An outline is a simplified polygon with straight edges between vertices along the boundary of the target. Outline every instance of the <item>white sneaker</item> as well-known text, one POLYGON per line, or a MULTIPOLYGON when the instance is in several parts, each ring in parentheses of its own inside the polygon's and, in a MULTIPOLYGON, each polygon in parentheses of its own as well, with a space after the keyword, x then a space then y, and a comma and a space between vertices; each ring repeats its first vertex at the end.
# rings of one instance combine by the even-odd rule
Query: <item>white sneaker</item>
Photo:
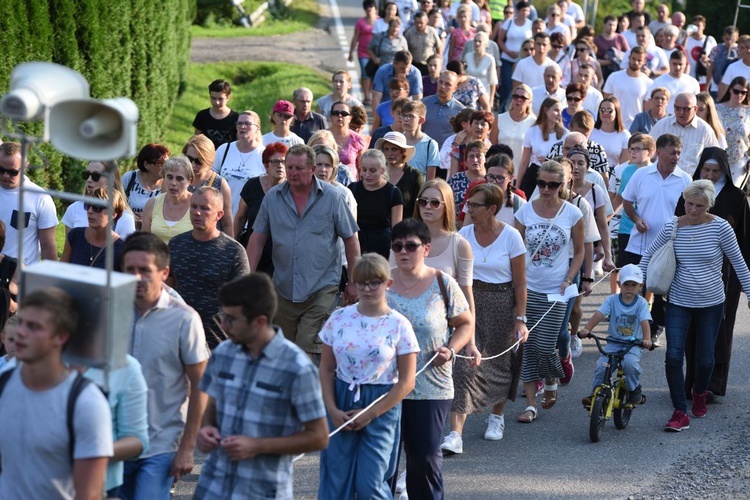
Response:
POLYGON ((499 416, 494 414, 490 414, 488 421, 488 426, 484 436, 484 440, 490 440, 495 441, 503 439, 505 423, 504 420, 504 415, 499 416))
POLYGON ((404 491, 400 493, 399 500, 408 500, 408 495, 406 491, 404 491))
POLYGON ((404 470, 399 476, 396 485, 396 493, 406 492, 406 471, 404 470))
POLYGON ((463 443, 461 435, 455 431, 451 431, 443 440, 443 442, 440 446, 441 450, 446 451, 453 454, 459 454, 463 453, 463 443))
POLYGON ((582 345, 582 340, 576 335, 578 334, 571 333, 570 349, 571 353, 573 359, 576 359, 581 356, 583 350, 582 345))

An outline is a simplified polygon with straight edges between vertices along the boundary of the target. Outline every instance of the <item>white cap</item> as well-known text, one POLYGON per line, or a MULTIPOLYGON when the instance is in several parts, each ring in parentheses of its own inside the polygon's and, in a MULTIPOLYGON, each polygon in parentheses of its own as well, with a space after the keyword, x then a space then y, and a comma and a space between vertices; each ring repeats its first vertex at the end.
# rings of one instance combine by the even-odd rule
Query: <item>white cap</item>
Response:
POLYGON ((621 268, 619 272, 619 283, 623 284, 629 281, 634 282, 641 284, 643 283, 643 276, 642 272, 639 267, 633 264, 629 264, 621 268))

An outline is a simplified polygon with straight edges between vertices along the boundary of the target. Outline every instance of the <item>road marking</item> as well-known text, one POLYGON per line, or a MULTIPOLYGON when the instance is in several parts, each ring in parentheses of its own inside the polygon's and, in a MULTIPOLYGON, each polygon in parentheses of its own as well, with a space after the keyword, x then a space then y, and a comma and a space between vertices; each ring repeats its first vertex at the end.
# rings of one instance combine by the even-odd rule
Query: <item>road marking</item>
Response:
POLYGON ((339 7, 336 0, 329 0, 331 12, 331 16, 334 22, 335 32, 335 36, 338 40, 348 72, 351 78, 352 84, 351 94, 362 97, 362 89, 360 83, 359 74, 356 68, 359 65, 348 60, 349 50, 349 45, 341 18, 339 7))

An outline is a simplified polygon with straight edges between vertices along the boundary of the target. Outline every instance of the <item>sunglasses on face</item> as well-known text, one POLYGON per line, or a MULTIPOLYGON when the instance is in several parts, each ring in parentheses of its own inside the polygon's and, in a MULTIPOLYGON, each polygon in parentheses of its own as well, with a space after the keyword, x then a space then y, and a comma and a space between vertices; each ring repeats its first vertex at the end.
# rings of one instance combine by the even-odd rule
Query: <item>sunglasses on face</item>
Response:
POLYGON ((330 112, 332 116, 342 117, 346 117, 350 116, 350 113, 346 111, 342 111, 336 110, 330 112))
POLYGON ((743 89, 739 89, 734 88, 733 87, 732 92, 734 95, 745 95, 749 92, 747 90, 743 89))
POLYGON ((90 177, 94 182, 98 182, 101 178, 103 174, 98 172, 83 171, 81 175, 82 175, 83 180, 88 180, 90 177))
POLYGON ((589 48, 587 47, 577 47, 576 50, 578 52, 584 52, 589 50, 589 48))
POLYGON ((436 199, 418 198, 417 203, 420 208, 426 208, 429 204, 430 208, 437 209, 446 202, 436 199))
POLYGON ((582 101, 582 98, 578 97, 574 97, 570 96, 571 97, 567 97, 567 101, 574 102, 578 102, 582 101))
POLYGON ((16 177, 20 174, 20 170, 11 169, 7 169, 2 167, 0 167, 0 175, 6 174, 10 176, 11 177, 16 177))
POLYGON ((549 182, 541 180, 537 180, 537 186, 541 189, 549 188, 550 189, 554 190, 559 188, 562 184, 562 182, 557 182, 553 181, 549 182))
POLYGON ((99 214, 106 210, 106 207, 102 206, 93 205, 88 203, 84 203, 84 208, 87 213, 90 209, 91 210, 95 213, 99 214))
POLYGON ((515 94, 511 97, 514 99, 522 101, 526 101, 529 100, 528 97, 526 97, 522 95, 517 95, 515 94))
POLYGON ((191 163, 199 165, 201 164, 200 159, 197 157, 193 157, 189 155, 185 155, 186 157, 191 163))
POLYGON ((416 251, 423 243, 409 242, 404 243, 396 242, 391 244, 391 250, 395 253, 401 253, 405 249, 408 253, 412 253, 416 251))

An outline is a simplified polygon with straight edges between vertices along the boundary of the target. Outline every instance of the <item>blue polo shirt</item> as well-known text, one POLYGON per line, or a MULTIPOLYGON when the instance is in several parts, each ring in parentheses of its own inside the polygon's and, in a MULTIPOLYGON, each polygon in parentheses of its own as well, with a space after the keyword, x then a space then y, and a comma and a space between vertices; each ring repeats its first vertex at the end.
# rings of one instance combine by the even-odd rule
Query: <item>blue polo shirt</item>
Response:
MULTIPOLYGON (((373 90, 384 94, 388 93, 388 84, 395 75, 395 71, 392 63, 388 63, 380 67, 375 74, 373 81, 373 90)), ((411 65, 410 68, 407 72, 406 78, 410 87, 410 96, 414 96, 423 93, 422 76, 418 69, 411 65)))
POLYGON ((422 131, 436 141, 440 148, 446 139, 454 133, 450 120, 454 116, 458 114, 465 106, 453 98, 445 104, 441 104, 436 94, 422 99, 422 103, 426 106, 426 113, 425 122, 422 127, 422 131))

